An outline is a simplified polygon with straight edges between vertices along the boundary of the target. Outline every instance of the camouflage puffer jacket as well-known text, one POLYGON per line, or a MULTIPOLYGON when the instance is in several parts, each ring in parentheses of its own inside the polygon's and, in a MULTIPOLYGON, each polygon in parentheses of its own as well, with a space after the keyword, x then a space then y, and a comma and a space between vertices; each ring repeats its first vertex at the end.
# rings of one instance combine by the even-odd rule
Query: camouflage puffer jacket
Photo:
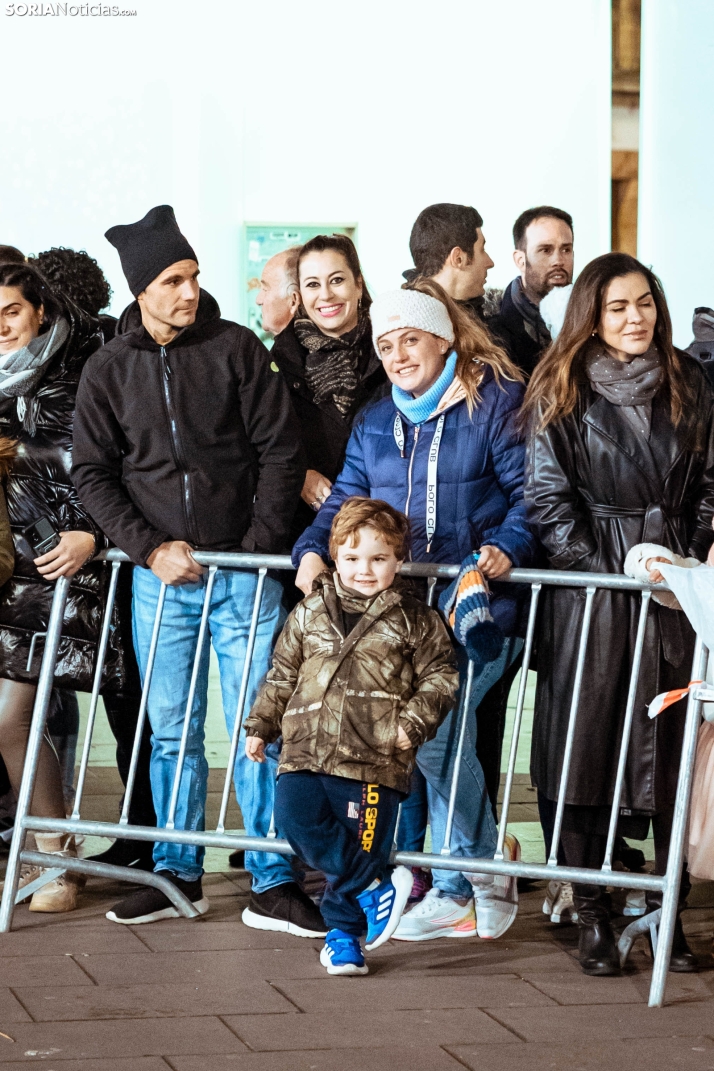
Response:
POLYGON ((337 591, 334 575, 326 572, 315 579, 313 592, 293 610, 274 649, 273 665, 246 721, 246 733, 270 742, 284 736, 279 772, 312 771, 379 784, 407 793, 417 747, 432 737, 453 705, 458 686, 456 663, 448 632, 438 614, 408 592, 407 585, 397 579, 392 587, 370 598, 337 591), (345 637, 341 604, 347 614, 364 613, 354 629, 345 637), (397 750, 395 746, 400 725, 414 746, 408 750, 397 750))

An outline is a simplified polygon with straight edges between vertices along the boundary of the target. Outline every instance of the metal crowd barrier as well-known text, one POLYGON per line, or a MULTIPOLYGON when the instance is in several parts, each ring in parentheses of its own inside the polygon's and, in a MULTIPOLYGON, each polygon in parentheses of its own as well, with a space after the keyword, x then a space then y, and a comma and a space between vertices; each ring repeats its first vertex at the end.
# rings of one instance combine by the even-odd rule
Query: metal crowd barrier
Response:
MULTIPOLYGON (((629 890, 662 891, 662 908, 629 927, 621 946, 625 957, 634 937, 659 923, 649 1000, 650 1006, 662 1006, 676 915, 696 744, 702 701, 714 699, 714 692, 703 686, 689 692, 667 870, 664 876, 613 871, 612 861, 648 611, 652 593, 667 585, 649 585, 619 575, 513 569, 506 580, 531 586, 531 598, 496 853, 493 859, 452 858, 449 848, 473 676, 471 662, 462 696, 458 739, 442 853, 393 852, 393 862, 413 866, 610 886, 629 890), (641 606, 604 861, 601 870, 559 866, 557 859, 595 593, 599 588, 641 592, 641 606), (540 594, 544 585, 585 589, 584 610, 550 855, 545 865, 506 860, 503 853, 540 594)), ((265 838, 226 833, 225 824, 265 580, 268 570, 292 570, 289 558, 275 555, 196 553, 195 557, 209 572, 166 829, 129 825, 128 819, 166 591, 162 584, 156 612, 122 813, 117 823, 82 820, 80 813, 120 564, 129 560, 121 551, 111 549, 99 556, 111 563, 111 579, 101 633, 73 813, 69 819, 59 820, 31 816, 29 811, 51 694, 69 582, 63 578, 57 581, 48 623, 32 721, 0 911, 0 933, 11 930, 15 903, 58 874, 56 857, 23 849, 27 830, 190 844, 200 846, 293 854, 288 842, 271 834, 265 838), (218 568, 258 570, 258 581, 226 774, 216 831, 181 831, 173 827, 201 654, 205 643, 211 592, 218 568), (17 891, 21 863, 49 867, 32 885, 17 891)), ((62 869, 87 875, 142 883, 162 889, 183 917, 196 917, 196 909, 177 888, 155 874, 79 859, 62 859, 62 869)), ((427 579, 427 601, 432 604, 437 580, 455 578, 459 566, 410 563, 404 565, 403 575, 427 579)), ((705 681, 708 653, 698 636, 691 680, 705 681)))

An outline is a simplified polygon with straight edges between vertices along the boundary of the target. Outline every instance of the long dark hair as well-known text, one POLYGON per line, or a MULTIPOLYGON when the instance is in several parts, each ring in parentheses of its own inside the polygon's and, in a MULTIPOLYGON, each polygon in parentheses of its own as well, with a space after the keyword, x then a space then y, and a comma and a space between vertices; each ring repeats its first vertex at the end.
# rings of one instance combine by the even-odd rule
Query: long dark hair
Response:
POLYGON ((652 271, 632 256, 622 253, 609 253, 594 259, 581 272, 573 287, 561 332, 540 360, 530 381, 523 409, 524 418, 535 414, 535 430, 542 430, 552 422, 569 415, 576 405, 580 388, 585 381, 585 364, 591 336, 597 332, 606 288, 613 279, 636 273, 646 277, 657 312, 653 341, 661 357, 665 377, 663 387, 669 398, 672 424, 676 427, 683 424, 686 437, 695 436, 697 390, 690 378, 684 374, 683 361, 673 344, 671 319, 661 283, 652 271))
POLYGON ((19 289, 23 297, 27 301, 37 310, 43 306, 43 324, 40 329, 40 333, 44 333, 49 327, 62 313, 62 306, 52 292, 47 282, 39 271, 28 264, 5 263, 0 265, 0 287, 11 287, 19 289))
POLYGON ((310 252, 323 252, 329 250, 334 250, 342 255, 356 282, 361 282, 363 286, 361 304, 362 309, 367 310, 372 303, 372 299, 366 286, 361 266, 355 245, 347 235, 337 234, 330 235, 318 235, 312 238, 301 247, 298 257, 297 267, 298 281, 299 279, 301 262, 310 252))

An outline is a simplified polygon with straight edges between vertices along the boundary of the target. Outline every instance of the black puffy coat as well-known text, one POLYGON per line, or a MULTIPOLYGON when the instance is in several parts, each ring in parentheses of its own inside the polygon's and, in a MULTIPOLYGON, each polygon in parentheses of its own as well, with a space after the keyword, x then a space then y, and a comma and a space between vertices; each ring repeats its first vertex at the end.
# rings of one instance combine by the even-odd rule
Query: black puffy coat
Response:
MULTIPOLYGON (((275 339, 270 356, 282 373, 289 388, 294 409, 299 422, 303 447, 305 451, 308 469, 316 470, 333 484, 344 463, 346 448, 354 422, 365 405, 386 395, 390 387, 381 362, 370 342, 369 352, 365 353, 360 370, 360 385, 356 403, 350 414, 345 417, 330 400, 318 406, 306 378, 305 368, 306 350, 298 339, 292 321, 275 339)), ((291 545, 314 520, 315 514, 309 506, 300 500, 293 527, 291 545)))
MULTIPOLYGON (((70 477, 75 399, 80 375, 87 358, 103 344, 99 322, 66 301, 63 314, 70 324, 70 336, 51 360, 35 394, 36 432, 30 435, 18 417, 16 402, 5 399, 0 417, 0 433, 18 442, 17 455, 6 483, 7 504, 16 553, 14 573, 0 594, 0 678, 37 683, 44 642, 38 640, 30 670, 27 665, 32 636, 47 629, 55 583, 42 578, 33 563, 31 550, 21 533, 23 528, 46 516, 58 531, 87 531, 94 535, 99 549, 104 543, 102 533, 83 508, 70 477)), ((57 687, 91 691, 96 652, 109 576, 109 565, 92 562, 77 572, 70 585, 55 681, 57 687)), ((124 682, 124 661, 116 627, 112 628, 102 690, 121 690, 124 682)))
MULTIPOLYGON (((657 542, 680 554, 705 560, 711 543, 714 508, 714 400, 702 372, 685 357, 684 374, 694 380, 705 441, 703 452, 696 453, 686 447, 683 432, 672 425, 666 393, 660 391, 653 400, 649 451, 620 409, 583 383, 574 412, 529 439, 525 498, 527 511, 555 569, 622 574, 626 553, 639 542, 657 542)), ((566 803, 590 806, 610 805, 612 800, 640 603, 639 593, 599 590, 595 597, 566 803)), ((689 683, 694 637, 683 613, 652 603, 649 611, 626 775, 623 811, 654 815, 669 806, 675 794, 683 728, 683 704, 675 704, 651 721, 646 706, 660 692, 689 683)), ((538 627, 538 674, 531 765, 532 780, 549 800, 557 798, 585 598, 584 589, 543 587, 538 627)))

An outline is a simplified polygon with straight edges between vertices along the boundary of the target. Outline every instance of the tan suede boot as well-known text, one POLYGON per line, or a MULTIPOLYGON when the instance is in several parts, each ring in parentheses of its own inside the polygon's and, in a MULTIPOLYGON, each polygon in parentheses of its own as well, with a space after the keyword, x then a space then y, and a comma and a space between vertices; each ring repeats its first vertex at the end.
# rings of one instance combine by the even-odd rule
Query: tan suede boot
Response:
MULTIPOLYGON (((30 910, 40 912, 67 912, 77 908, 79 893, 85 882, 84 876, 66 872, 44 886, 33 894, 30 904, 30 910)), ((75 842, 71 834, 63 835, 39 832, 35 834, 39 851, 57 856, 57 866, 61 867, 63 858, 76 858, 77 854, 75 842)))
MULTIPOLYGON (((18 883, 18 893, 23 887, 28 885, 41 875, 42 869, 38 866, 22 863, 20 870, 20 877, 18 883)), ((31 831, 26 834, 25 849, 31 851, 37 851, 37 846, 34 835, 31 831)), ((0 896, 4 889, 4 880, 0 882, 0 896)), ((23 900, 17 900, 19 904, 23 900)))

